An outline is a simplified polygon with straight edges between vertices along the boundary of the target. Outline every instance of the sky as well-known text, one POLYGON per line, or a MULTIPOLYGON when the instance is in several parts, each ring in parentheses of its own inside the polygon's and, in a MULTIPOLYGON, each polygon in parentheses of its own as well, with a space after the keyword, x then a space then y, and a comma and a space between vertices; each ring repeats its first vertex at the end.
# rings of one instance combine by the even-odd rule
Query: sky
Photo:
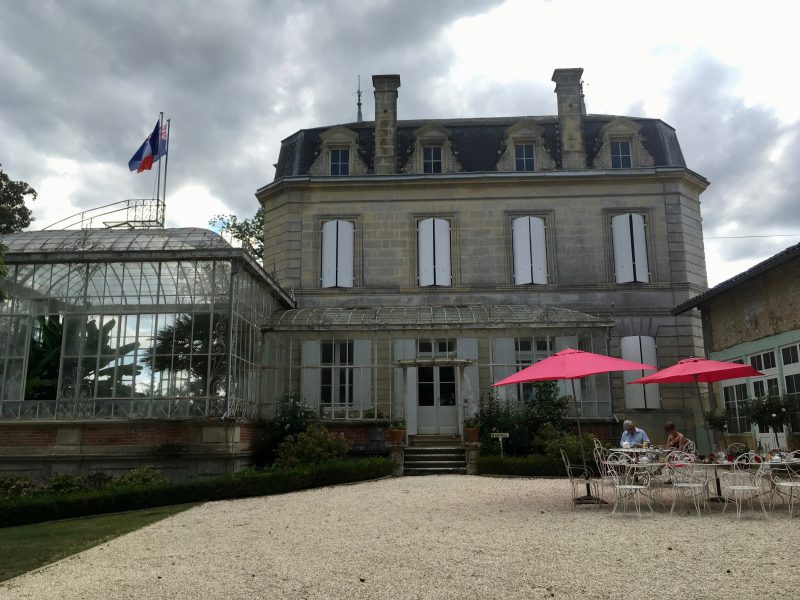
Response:
POLYGON ((555 115, 554 68, 583 67, 587 110, 591 113, 661 118, 676 129, 688 166, 712 182, 701 198, 709 284, 714 285, 800 241, 800 101, 800 2, 774 0, 766 4, 731 0, 648 2, 573 0, 455 0, 183 1, 145 5, 114 0, 35 1, 0 0, 0 165, 12 179, 26 181, 37 190, 34 230, 81 211, 130 198, 154 197, 155 172, 130 173, 127 164, 162 112, 171 120, 166 226, 206 226, 214 215, 226 212, 249 218, 257 209, 254 191, 272 181, 281 140, 302 128, 355 121, 357 76, 362 78, 364 120, 374 117, 371 74, 398 73, 401 77, 398 105, 399 119, 540 115, 555 115))

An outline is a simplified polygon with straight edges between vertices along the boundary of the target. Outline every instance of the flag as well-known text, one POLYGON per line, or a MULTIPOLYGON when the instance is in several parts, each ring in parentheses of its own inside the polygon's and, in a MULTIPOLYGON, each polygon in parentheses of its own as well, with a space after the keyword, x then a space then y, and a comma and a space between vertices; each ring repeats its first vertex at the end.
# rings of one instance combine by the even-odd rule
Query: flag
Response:
POLYGON ((144 142, 129 161, 129 170, 139 172, 151 169, 153 164, 167 153, 167 137, 166 128, 161 128, 160 122, 157 122, 153 131, 144 142))

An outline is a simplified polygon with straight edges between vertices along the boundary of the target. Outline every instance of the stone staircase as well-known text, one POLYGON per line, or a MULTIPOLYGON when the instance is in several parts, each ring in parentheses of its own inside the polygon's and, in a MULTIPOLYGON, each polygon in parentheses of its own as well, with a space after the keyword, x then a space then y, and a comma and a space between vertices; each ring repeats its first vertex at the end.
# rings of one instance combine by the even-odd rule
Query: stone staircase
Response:
POLYGON ((465 450, 460 437, 456 436, 417 435, 411 437, 409 443, 404 452, 404 475, 466 474, 466 461, 465 450))

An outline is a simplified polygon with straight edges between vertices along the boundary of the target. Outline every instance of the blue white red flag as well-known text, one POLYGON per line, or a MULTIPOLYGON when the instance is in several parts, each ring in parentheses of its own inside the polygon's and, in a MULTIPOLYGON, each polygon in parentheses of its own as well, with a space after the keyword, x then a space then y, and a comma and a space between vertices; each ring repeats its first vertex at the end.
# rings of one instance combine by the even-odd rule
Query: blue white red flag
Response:
POLYGON ((129 161, 129 170, 139 172, 151 169, 153 164, 167 153, 167 129, 161 127, 159 122, 157 122, 153 131, 144 142, 129 161))

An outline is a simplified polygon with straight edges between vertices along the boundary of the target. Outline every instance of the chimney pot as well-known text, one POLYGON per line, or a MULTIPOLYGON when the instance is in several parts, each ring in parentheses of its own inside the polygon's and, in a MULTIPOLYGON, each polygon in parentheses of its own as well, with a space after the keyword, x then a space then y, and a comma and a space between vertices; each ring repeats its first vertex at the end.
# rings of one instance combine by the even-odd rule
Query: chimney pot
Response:
POLYGON ((400 75, 372 75, 375 103, 375 139, 374 170, 375 174, 395 174, 397 170, 397 105, 398 89, 400 85, 400 75))
POLYGON ((586 113, 582 88, 583 68, 567 68, 565 69, 556 69, 553 73, 552 79, 556 84, 556 88, 560 138, 561 144, 562 170, 587 168, 582 125, 583 117, 586 113))

